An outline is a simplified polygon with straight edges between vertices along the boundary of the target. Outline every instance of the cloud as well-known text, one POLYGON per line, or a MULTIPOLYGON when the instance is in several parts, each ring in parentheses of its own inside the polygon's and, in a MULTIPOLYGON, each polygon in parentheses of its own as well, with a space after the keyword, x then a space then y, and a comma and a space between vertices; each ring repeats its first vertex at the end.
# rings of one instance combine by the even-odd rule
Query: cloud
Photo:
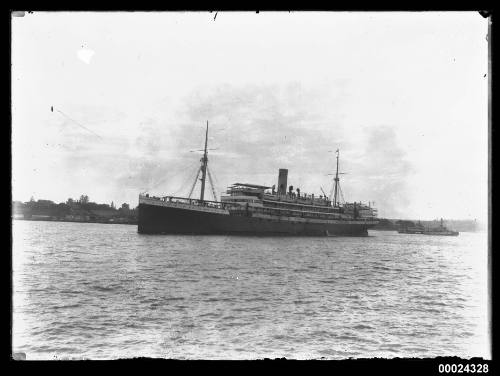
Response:
POLYGON ((186 97, 183 105, 177 113, 184 121, 185 125, 176 129, 172 136, 179 141, 179 146, 197 145, 202 148, 204 135, 203 128, 209 119, 209 147, 214 147, 218 149, 215 153, 209 154, 212 168, 225 185, 241 180, 264 184, 273 184, 277 178, 278 168, 289 168, 290 180, 302 178, 304 184, 309 173, 325 173, 331 170, 332 162, 326 163, 324 159, 332 156, 327 152, 340 144, 349 144, 344 136, 341 123, 337 120, 337 110, 331 108, 331 103, 335 103, 337 92, 327 87, 306 87, 296 82, 292 82, 286 85, 224 85, 198 89, 186 97))
POLYGON ((348 190, 350 199, 357 200, 361 198, 375 202, 381 216, 398 217, 405 218, 411 201, 411 190, 408 182, 410 177, 415 171, 414 166, 409 162, 403 149, 398 145, 396 128, 387 126, 378 126, 376 127, 365 127, 364 130, 367 136, 363 143, 364 147, 357 158, 352 158, 343 162, 343 167, 348 173, 345 186, 348 190))

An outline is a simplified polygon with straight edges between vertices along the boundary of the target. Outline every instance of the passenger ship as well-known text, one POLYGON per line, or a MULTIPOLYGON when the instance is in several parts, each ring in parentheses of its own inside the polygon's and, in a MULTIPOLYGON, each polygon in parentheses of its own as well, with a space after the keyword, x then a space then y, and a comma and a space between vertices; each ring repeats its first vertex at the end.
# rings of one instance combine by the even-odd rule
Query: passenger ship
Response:
POLYGON ((138 232, 146 234, 201 234, 297 236, 367 236, 368 229, 378 224, 376 208, 360 203, 340 203, 338 198, 341 194, 339 182, 339 153, 337 149, 337 168, 334 180, 334 191, 333 200, 329 199, 324 192, 319 196, 301 194, 299 187, 294 191, 292 186, 287 187, 288 169, 279 169, 278 185, 267 186, 243 183, 234 183, 226 190, 226 195, 221 197, 220 201, 204 200, 207 171, 215 198, 215 191, 208 166, 208 151, 207 147, 208 131, 208 121, 207 123, 204 152, 198 174, 188 197, 177 197, 173 196, 155 197, 143 192, 139 196, 138 223, 138 232), (201 173, 201 190, 199 199, 191 198, 191 193, 201 173))

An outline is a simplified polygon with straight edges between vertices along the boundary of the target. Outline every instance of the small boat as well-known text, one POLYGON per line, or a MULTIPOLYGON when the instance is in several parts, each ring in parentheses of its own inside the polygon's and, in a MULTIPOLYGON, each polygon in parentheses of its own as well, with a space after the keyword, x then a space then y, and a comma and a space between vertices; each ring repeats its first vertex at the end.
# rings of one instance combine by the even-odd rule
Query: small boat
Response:
POLYGON ((402 226, 398 231, 398 233, 407 234, 417 234, 429 235, 452 236, 458 236, 460 232, 450 230, 446 228, 443 224, 443 219, 441 218, 439 227, 424 227, 420 222, 420 220, 416 226, 402 226))

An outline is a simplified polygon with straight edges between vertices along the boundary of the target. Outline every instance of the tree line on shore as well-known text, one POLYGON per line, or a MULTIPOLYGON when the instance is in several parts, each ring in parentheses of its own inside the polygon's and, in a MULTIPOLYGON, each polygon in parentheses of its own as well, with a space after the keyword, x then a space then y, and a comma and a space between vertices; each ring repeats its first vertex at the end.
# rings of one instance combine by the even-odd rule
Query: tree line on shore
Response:
POLYGON ((44 200, 42 199, 36 200, 32 197, 28 202, 12 201, 12 212, 15 218, 26 219, 40 219, 57 220, 80 221, 110 222, 121 223, 136 223, 137 219, 137 208, 131 209, 128 203, 123 203, 118 209, 113 201, 111 204, 101 204, 90 201, 88 195, 81 195, 79 199, 69 198, 66 202, 56 203, 50 200, 44 200))

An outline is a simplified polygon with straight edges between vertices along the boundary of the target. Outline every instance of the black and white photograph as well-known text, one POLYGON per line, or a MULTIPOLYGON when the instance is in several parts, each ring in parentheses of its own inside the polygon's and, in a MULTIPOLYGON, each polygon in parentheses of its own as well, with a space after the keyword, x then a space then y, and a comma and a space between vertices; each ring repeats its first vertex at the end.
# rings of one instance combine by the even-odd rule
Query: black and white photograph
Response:
MULTIPOLYGON (((11 245, 12 265, 11 360, 107 360, 145 358, 192 360, 256 360, 431 359, 442 357, 491 360, 490 148, 491 94, 491 17, 479 11, 11 11, 11 245)), ((476 372, 488 373, 488 364, 479 361, 460 365, 476 372)), ((451 373, 456 365, 442 364, 439 373, 451 373)))

